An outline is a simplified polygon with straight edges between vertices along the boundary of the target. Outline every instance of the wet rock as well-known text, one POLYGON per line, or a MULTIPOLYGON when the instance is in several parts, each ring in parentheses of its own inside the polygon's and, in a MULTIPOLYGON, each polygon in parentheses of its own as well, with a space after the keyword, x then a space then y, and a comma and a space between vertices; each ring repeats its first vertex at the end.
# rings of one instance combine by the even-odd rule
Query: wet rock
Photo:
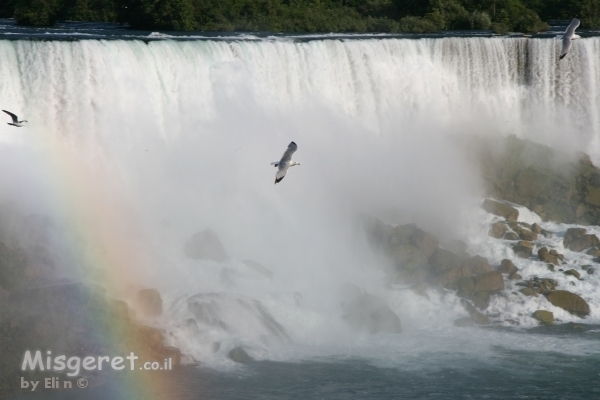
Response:
POLYGON ((455 240, 457 239, 453 240, 450 240, 446 242, 441 246, 442 248, 450 251, 458 255, 462 258, 467 258, 470 256, 467 252, 467 246, 465 242, 461 240, 455 240))
POLYGON ((491 323, 490 319, 485 315, 480 312, 469 302, 461 298, 461 304, 465 310, 469 313, 472 321, 479 325, 487 325, 491 323))
POLYGON ((538 256, 541 261, 555 265, 559 265, 559 260, 557 256, 555 255, 550 254, 550 253, 546 247, 543 247, 538 250, 538 256))
POLYGON ((553 313, 549 311, 543 310, 536 310, 532 315, 532 317, 544 324, 548 325, 553 323, 554 319, 553 313))
POLYGON ((161 315, 163 310, 162 305, 162 299, 158 290, 154 289, 143 289, 138 291, 136 299, 136 308, 141 315, 145 317, 156 317, 161 315))
POLYGON ((586 254, 590 255, 594 257, 600 257, 600 250, 599 248, 594 246, 595 247, 592 247, 586 251, 586 254))
POLYGON ((243 260, 243 264, 244 264, 259 274, 269 279, 273 279, 274 273, 270 270, 261 264, 252 260, 243 260))
POLYGON ((485 199, 482 205, 483 209, 488 212, 502 217, 506 218, 507 221, 517 221, 519 214, 518 210, 504 203, 489 199, 485 199))
POLYGON ((504 235, 504 239, 507 240, 519 240, 519 237, 517 233, 513 232, 508 232, 504 235))
POLYGON ((488 234, 491 237, 499 239, 503 237, 506 232, 507 232, 508 228, 504 222, 500 221, 494 223, 491 228, 488 234))
POLYGON ((532 288, 527 287, 520 290, 520 292, 526 296, 533 297, 537 297, 537 292, 532 288))
POLYGON ((231 360, 236 362, 239 363, 247 363, 253 361, 254 361, 252 357, 250 357, 246 351, 242 346, 238 346, 230 351, 228 355, 228 356, 231 360))
POLYGON ((485 309, 489 306, 491 298, 490 293, 486 291, 479 291, 474 293, 470 296, 470 300, 472 300, 474 305, 478 308, 481 309, 485 309))
POLYGON ((515 272, 509 275, 509 277, 510 280, 517 280, 522 279, 522 277, 519 273, 515 272))
POLYGON ((570 275, 576 277, 578 279, 580 279, 580 275, 579 272, 574 269, 570 269, 566 271, 564 271, 565 276, 566 275, 570 275))
POLYGON ((463 258, 456 254, 448 250, 438 248, 431 256, 428 261, 430 266, 433 273, 438 274, 451 269, 460 267, 463 262, 463 258))
POLYGON ((493 269, 489 264, 485 258, 479 256, 475 256, 463 261, 460 267, 450 269, 439 275, 434 279, 435 283, 441 287, 445 287, 454 283, 461 278, 468 278, 478 274, 493 271, 493 269))
POLYGON ((547 269, 552 272, 556 271, 555 270, 555 266, 552 264, 547 264, 547 269))
POLYGON ((194 259, 212 260, 218 262, 223 262, 227 260, 228 256, 223 246, 216 233, 210 229, 206 229, 193 235, 184 246, 184 254, 188 257, 194 259))
POLYGON ((401 322, 399 318, 381 299, 366 293, 359 295, 354 301, 343 305, 343 309, 344 313, 343 318, 350 326, 359 331, 366 331, 372 334, 381 332, 398 333, 402 333, 401 322))
POLYGON ((584 250, 593 246, 596 247, 600 246, 600 239, 595 235, 586 233, 586 229, 582 228, 569 228, 566 233, 563 242, 564 246, 572 251, 580 252, 584 250))
POLYGON ((520 227, 516 227, 514 230, 519 236, 522 240, 529 241, 534 241, 538 239, 538 235, 527 229, 520 227))
POLYGON ((557 290, 548 294, 547 298, 554 306, 562 308, 567 311, 575 315, 582 317, 589 315, 590 311, 588 303, 582 298, 578 295, 568 291, 562 290, 557 290))
POLYGON ((536 234, 541 234, 543 230, 537 223, 534 223, 531 227, 531 231, 536 234))
POLYGON ((498 270, 502 273, 512 274, 518 271, 517 267, 514 264, 510 259, 503 259, 500 266, 498 270))
POLYGON ((549 254, 556 257, 561 261, 564 261, 564 255, 559 253, 554 249, 553 249, 549 251, 549 254))
POLYGON ((532 247, 530 243, 528 242, 522 241, 518 244, 513 246, 512 249, 517 257, 522 258, 530 258, 532 255, 532 247))
POLYGON ((503 277, 501 273, 497 271, 492 271, 471 277, 474 282, 474 292, 486 292, 504 290, 504 282, 503 277))

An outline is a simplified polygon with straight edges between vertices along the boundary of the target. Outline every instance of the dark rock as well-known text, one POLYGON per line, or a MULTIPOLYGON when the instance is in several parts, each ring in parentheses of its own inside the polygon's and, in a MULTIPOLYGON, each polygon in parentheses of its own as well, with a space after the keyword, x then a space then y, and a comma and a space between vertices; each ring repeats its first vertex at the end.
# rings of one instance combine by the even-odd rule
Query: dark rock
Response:
POLYGON ((504 290, 504 282, 503 277, 501 273, 497 271, 492 271, 471 277, 474 282, 474 292, 486 292, 504 290))
POLYGON ((522 277, 519 273, 515 272, 509 275, 509 277, 510 280, 517 280, 522 279, 522 277))
POLYGON ((547 269, 550 271, 554 272, 555 270, 555 266, 552 264, 547 264, 547 269))
POLYGON ((587 274, 589 275, 593 275, 595 273, 595 269, 593 268, 590 268, 586 269, 587 274))
POLYGON ((162 299, 159 292, 155 289, 143 289, 138 291, 136 299, 136 308, 142 316, 149 317, 156 317, 161 315, 163 310, 162 305, 162 299))
POLYGON ((517 227, 516 229, 515 227, 515 231, 519 236, 522 240, 529 241, 533 241, 538 239, 538 235, 527 229, 521 227, 517 227))
POLYGON ((467 278, 487 272, 493 271, 493 268, 489 264, 485 258, 478 256, 473 257, 463 261, 460 267, 450 269, 439 275, 435 278, 435 282, 440 286, 445 287, 456 282, 461 278, 467 278))
POLYGON ((580 279, 580 274, 574 269, 569 269, 571 270, 564 271, 565 276, 566 275, 570 275, 576 277, 578 279, 580 279))
POLYGON ((532 315, 532 317, 544 324, 552 324, 554 320, 554 317, 552 312, 544 310, 536 310, 532 315))
POLYGON ((541 261, 552 264, 557 265, 559 264, 559 260, 557 256, 555 255, 550 254, 550 253, 546 247, 543 247, 538 250, 538 256, 541 261))
POLYGON ((507 231, 508 229, 505 223, 500 221, 497 221, 499 222, 494 223, 491 228, 488 234, 490 236, 498 239, 502 238, 507 231))
POLYGON ((594 257, 600 257, 600 249, 597 247, 592 247, 586 251, 586 254, 590 255, 594 257))
POLYGON ((434 274, 438 274, 451 269, 460 267, 463 262, 463 258, 456 254, 448 250, 438 248, 434 252, 429 259, 429 264, 434 274))
POLYGON ((525 288, 520 290, 521 293, 527 296, 530 296, 537 297, 537 293, 534 289, 527 287, 525 288))
POLYGON ((488 212, 502 217, 506 218, 507 221, 517 221, 519 214, 518 210, 504 203, 489 199, 485 199, 482 205, 483 209, 488 212))
POLYGON ((564 255, 559 253, 554 249, 553 249, 549 251, 549 253, 550 255, 555 256, 561 261, 565 260, 564 259, 564 255))
POLYGON ((543 230, 542 229, 537 223, 534 223, 531 227, 531 231, 536 234, 541 234, 543 230))
POLYGON ((199 259, 212 260, 218 262, 223 262, 227 260, 228 256, 216 233, 209 229, 207 229, 193 235, 184 246, 184 252, 187 257, 194 259, 199 259))
POLYGON ((517 233, 513 232, 508 232, 504 235, 504 239, 507 240, 519 240, 519 237, 517 233))
POLYGON ((476 307, 480 309, 484 309, 488 307, 490 303, 490 293, 485 291, 480 291, 473 293, 470 297, 470 298, 475 306, 476 307))
POLYGON ((487 325, 491 323, 490 319, 485 315, 481 313, 469 302, 467 300, 461 299, 461 304, 465 310, 469 313, 472 321, 479 325, 487 325))
POLYGON ((600 246, 600 241, 597 236, 591 234, 587 234, 585 228, 569 228, 566 233, 563 242, 564 246, 572 251, 580 252, 592 246, 596 247, 600 246))
POLYGON ((498 270, 502 273, 512 274, 518 271, 517 267, 514 264, 510 259, 503 259, 500 266, 498 270))
POLYGON ((585 300, 578 295, 564 290, 557 290, 548 294, 547 298, 554 306, 562 308, 571 313, 583 317, 589 315, 590 311, 589 306, 585 300))
POLYGON ((236 362, 241 363, 247 363, 253 361, 253 358, 249 356, 245 350, 242 346, 238 346, 230 351, 228 355, 230 359, 236 362))
POLYGON ((517 257, 522 258, 528 258, 532 256, 532 250, 530 246, 525 246, 521 244, 517 244, 512 247, 512 249, 517 257))
POLYGON ((402 332, 400 319, 383 301, 376 297, 366 293, 359 295, 354 301, 343 305, 343 309, 344 313, 343 318, 350 326, 359 331, 367 331, 372 334, 381 332, 398 333, 402 332))

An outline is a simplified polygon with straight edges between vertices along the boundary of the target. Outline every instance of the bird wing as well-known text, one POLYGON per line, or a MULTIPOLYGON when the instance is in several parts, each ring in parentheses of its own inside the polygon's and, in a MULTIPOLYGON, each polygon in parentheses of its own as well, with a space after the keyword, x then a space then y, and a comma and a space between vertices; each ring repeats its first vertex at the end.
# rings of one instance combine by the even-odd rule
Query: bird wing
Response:
POLYGON ((8 111, 4 110, 1 110, 12 117, 13 123, 18 123, 18 117, 14 114, 8 111))
POLYGON ((286 163, 279 163, 277 173, 276 171, 275 183, 277 183, 281 181, 285 176, 287 171, 289 168, 289 163, 285 162, 286 163))
POLYGON ((562 48, 560 56, 561 59, 566 55, 570 48, 572 43, 571 38, 565 35, 563 38, 562 43, 562 48))
POLYGON ((297 150, 297 146, 295 142, 292 141, 288 146, 287 150, 284 153, 280 161, 280 165, 283 164, 287 164, 291 159, 293 153, 297 150))
POLYGON ((572 37, 576 29, 580 24, 580 20, 576 18, 575 17, 567 28, 565 32, 565 36, 572 37))

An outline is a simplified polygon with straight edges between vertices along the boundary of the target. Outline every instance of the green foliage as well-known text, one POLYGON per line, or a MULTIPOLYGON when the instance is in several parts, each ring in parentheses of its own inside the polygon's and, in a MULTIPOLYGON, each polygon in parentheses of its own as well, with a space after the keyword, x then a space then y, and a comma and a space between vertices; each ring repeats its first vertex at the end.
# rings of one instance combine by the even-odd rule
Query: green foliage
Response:
POLYGON ((130 0, 126 2, 125 19, 132 27, 142 29, 154 29, 184 31, 194 30, 196 25, 194 18, 194 8, 191 0, 130 0))
POLYGON ((61 5, 60 0, 19 0, 15 7, 14 16, 18 24, 34 26, 51 26, 55 24, 61 5))
POLYGON ((570 19, 576 16, 582 20, 582 28, 600 28, 600 0, 0 0, 0 17, 15 17, 20 25, 51 26, 58 20, 73 20, 116 21, 127 22, 133 27, 141 29, 186 30, 312 32, 433 32, 444 29, 491 29, 501 34, 509 31, 532 32, 542 31, 548 26, 544 21, 552 19, 570 19))

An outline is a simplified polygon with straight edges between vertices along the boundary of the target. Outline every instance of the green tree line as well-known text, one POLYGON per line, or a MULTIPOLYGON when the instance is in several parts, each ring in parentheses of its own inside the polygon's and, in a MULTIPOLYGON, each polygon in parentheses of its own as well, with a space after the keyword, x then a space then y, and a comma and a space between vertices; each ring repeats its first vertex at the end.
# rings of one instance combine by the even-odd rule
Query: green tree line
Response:
POLYGON ((1 0, 0 5, 0 17, 9 18, 13 16, 20 25, 51 26, 57 21, 96 21, 128 23, 132 28, 145 29, 170 30, 305 32, 402 32, 423 33, 447 30, 491 29, 499 33, 514 31, 529 33, 543 31, 549 26, 545 21, 556 19, 570 19, 576 16, 581 19, 583 28, 600 28, 600 0, 1 0))

